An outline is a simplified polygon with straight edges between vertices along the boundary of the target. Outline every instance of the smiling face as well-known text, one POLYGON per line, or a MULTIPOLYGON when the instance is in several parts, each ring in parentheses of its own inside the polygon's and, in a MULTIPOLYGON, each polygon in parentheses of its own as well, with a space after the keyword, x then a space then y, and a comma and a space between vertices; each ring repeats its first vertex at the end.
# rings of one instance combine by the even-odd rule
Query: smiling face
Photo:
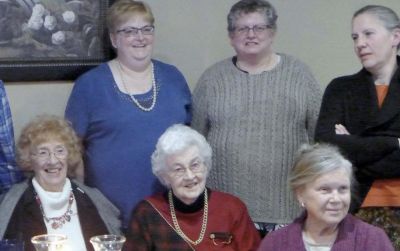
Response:
POLYGON ((370 72, 374 74, 379 74, 386 66, 392 62, 394 62, 397 54, 397 47, 400 41, 400 32, 398 28, 393 31, 386 29, 383 22, 379 18, 371 14, 365 13, 357 16, 353 19, 352 26, 352 38, 354 42, 354 50, 364 68, 365 68, 370 72))
POLYGON ((258 12, 251 13, 243 14, 238 17, 234 25, 235 31, 230 32, 230 42, 237 54, 239 60, 244 60, 249 57, 263 57, 268 55, 272 53, 272 44, 274 40, 275 35, 275 31, 273 29, 269 28, 261 32, 255 33, 254 29, 251 29, 247 32, 240 34, 236 31, 244 27, 249 27, 262 26, 267 25, 265 16, 258 12))
POLYGON ((118 59, 125 63, 125 65, 140 63, 149 64, 152 56, 153 48, 154 34, 146 35, 141 32, 136 33, 138 34, 127 34, 120 31, 128 29, 132 27, 137 28, 142 28, 146 26, 151 26, 152 24, 146 20, 144 16, 138 14, 134 17, 129 18, 118 27, 115 32, 110 34, 111 41, 113 46, 117 51, 118 59))
POLYGON ((200 195, 204 190, 206 181, 207 169, 202 160, 197 146, 190 146, 184 150, 175 154, 168 156, 166 160, 167 170, 163 177, 166 184, 170 186, 175 196, 183 202, 188 205, 192 204, 200 195))
POLYGON ((54 192, 61 191, 66 181, 68 165, 67 166, 68 153, 67 149, 64 144, 59 141, 52 140, 38 145, 32 149, 31 162, 35 177, 38 182, 44 190, 54 192))
POLYGON ((340 168, 320 176, 313 181, 300 188, 296 192, 297 197, 300 202, 304 204, 307 214, 306 225, 311 225, 323 227, 331 227, 335 228, 343 219, 347 215, 349 208, 351 196, 350 191, 350 174, 344 168, 340 168))

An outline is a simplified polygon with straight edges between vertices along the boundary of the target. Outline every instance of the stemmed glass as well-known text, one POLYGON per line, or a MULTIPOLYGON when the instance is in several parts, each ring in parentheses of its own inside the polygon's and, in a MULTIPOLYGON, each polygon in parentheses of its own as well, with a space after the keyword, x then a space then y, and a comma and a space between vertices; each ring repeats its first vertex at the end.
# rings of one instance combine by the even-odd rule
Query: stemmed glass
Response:
POLYGON ((124 236, 118 235, 98 235, 100 236, 95 236, 90 239, 90 241, 94 247, 95 251, 121 251, 122 248, 124 243, 125 243, 126 239, 124 236))
POLYGON ((68 238, 64 235, 48 234, 44 234, 46 235, 40 235, 32 237, 31 240, 36 250, 37 251, 63 251, 64 249, 64 245, 67 239, 68 238))

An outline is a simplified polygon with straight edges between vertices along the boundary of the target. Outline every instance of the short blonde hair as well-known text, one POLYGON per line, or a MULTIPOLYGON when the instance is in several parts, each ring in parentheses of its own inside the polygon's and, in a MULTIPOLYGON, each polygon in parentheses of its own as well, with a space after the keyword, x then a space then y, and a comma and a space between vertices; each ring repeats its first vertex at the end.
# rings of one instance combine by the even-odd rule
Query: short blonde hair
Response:
POLYGON ((41 115, 36 118, 26 125, 23 129, 17 144, 17 164, 25 171, 31 170, 31 159, 32 161, 31 153, 32 149, 41 144, 54 140, 59 141, 64 144, 68 152, 67 165, 68 163, 68 176, 73 177, 76 169, 82 163, 82 147, 81 142, 69 122, 64 119, 57 116, 41 115))
POLYGON ((349 175, 350 182, 353 184, 353 175, 352 164, 346 159, 342 155, 337 147, 329 144, 316 144, 312 145, 304 144, 300 148, 289 177, 289 184, 293 192, 295 192, 322 175, 339 169, 345 169, 349 175))
POLYGON ((109 33, 114 33, 119 25, 125 22, 130 18, 135 15, 139 15, 143 16, 146 21, 153 25, 155 20, 149 5, 141 1, 127 0, 119 0, 110 6, 107 12, 107 16, 106 20, 109 33))

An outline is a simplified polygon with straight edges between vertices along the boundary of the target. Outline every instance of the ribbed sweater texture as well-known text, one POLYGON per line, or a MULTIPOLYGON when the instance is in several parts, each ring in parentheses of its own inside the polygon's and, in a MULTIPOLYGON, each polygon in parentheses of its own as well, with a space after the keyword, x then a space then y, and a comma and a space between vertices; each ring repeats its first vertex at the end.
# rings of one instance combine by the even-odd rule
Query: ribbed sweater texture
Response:
POLYGON ((195 89, 193 99, 194 104, 192 126, 207 137, 213 149, 213 166, 208 179, 208 185, 213 188, 236 195, 246 203, 253 221, 260 222, 283 223, 290 223, 299 214, 300 210, 294 196, 289 189, 287 180, 289 171, 292 166, 295 153, 301 144, 312 142, 321 99, 321 92, 318 84, 307 66, 293 57, 280 53, 281 61, 274 69, 258 74, 248 74, 238 69, 232 62, 230 58, 217 63, 205 71, 201 77, 195 89))

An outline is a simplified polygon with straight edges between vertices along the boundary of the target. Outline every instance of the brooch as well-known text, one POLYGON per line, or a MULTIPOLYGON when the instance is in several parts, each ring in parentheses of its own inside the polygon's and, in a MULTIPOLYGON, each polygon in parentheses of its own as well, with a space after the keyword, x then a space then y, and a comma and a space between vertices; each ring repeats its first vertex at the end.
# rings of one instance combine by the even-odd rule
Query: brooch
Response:
POLYGON ((210 234, 210 239, 212 239, 213 243, 215 246, 224 245, 228 245, 231 243, 233 236, 231 233, 227 232, 214 232, 210 234))

